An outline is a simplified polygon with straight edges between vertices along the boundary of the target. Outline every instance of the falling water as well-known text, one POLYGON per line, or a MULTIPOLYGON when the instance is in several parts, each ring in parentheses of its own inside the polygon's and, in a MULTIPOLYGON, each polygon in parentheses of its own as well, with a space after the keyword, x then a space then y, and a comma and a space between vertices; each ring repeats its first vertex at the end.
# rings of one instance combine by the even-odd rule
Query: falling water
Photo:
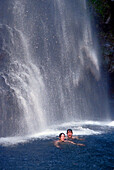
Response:
POLYGON ((107 98, 104 89, 104 82, 102 79, 100 68, 100 56, 98 51, 97 44, 92 32, 87 10, 86 1, 74 0, 42 0, 38 1, 34 0, 8 0, 5 2, 0 2, 2 10, 0 25, 0 107, 0 131, 1 136, 16 135, 20 135, 34 133, 45 129, 50 125, 57 124, 60 122, 66 122, 74 120, 100 120, 108 118, 108 109, 107 98))

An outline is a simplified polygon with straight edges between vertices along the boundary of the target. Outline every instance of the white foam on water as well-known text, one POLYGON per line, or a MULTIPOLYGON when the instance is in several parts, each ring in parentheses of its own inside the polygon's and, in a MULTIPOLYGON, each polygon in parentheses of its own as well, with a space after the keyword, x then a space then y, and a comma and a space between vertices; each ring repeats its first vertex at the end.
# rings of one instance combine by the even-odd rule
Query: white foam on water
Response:
POLYGON ((113 127, 114 125, 114 121, 110 122, 106 125, 111 126, 113 127))
POLYGON ((16 136, 12 137, 4 137, 0 138, 0 145, 5 146, 9 146, 16 145, 20 143, 26 143, 27 142, 29 138, 27 137, 16 136))
POLYGON ((76 121, 72 122, 67 122, 57 126, 57 125, 55 126, 60 127, 58 126, 63 127, 68 127, 71 126, 69 127, 76 126, 80 126, 87 125, 91 125, 104 126, 114 126, 114 121, 110 121, 112 122, 108 121, 104 122, 105 121, 92 121, 88 120, 90 121, 86 120, 88 121, 82 121, 74 122, 76 121))
POLYGON ((0 138, 0 145, 5 146, 11 146, 16 145, 20 143, 22 143, 20 144, 26 143, 33 140, 40 139, 46 140, 47 139, 58 138, 58 135, 61 133, 65 133, 65 136, 68 128, 71 128, 73 130, 73 134, 74 136, 77 135, 81 136, 90 135, 99 135, 103 133, 106 133, 104 129, 104 131, 100 129, 100 126, 112 126, 113 128, 114 124, 114 121, 110 122, 106 122, 90 121, 87 121, 83 122, 72 122, 64 123, 60 125, 56 125, 51 127, 44 131, 30 135, 24 136, 5 137, 0 138), (90 125, 99 126, 99 131, 97 127, 97 130, 92 129, 92 126, 90 125), (89 125, 89 127, 82 127, 85 125, 89 125))

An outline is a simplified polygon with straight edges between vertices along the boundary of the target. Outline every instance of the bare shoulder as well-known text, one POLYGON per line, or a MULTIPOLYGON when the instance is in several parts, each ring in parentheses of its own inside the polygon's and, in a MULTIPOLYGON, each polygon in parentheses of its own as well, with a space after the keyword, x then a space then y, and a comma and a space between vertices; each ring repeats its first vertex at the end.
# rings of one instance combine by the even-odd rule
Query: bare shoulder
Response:
POLYGON ((60 142, 61 141, 58 140, 54 141, 54 145, 58 148, 60 148, 59 144, 60 142))
POLYGON ((61 143, 59 142, 61 141, 57 140, 53 142, 55 143, 53 144, 56 144, 61 143))
POLYGON ((71 138, 75 139, 79 139, 79 137, 78 136, 74 136, 71 138))
POLYGON ((85 140, 83 138, 79 138, 78 136, 74 136, 71 138, 79 140, 85 140))

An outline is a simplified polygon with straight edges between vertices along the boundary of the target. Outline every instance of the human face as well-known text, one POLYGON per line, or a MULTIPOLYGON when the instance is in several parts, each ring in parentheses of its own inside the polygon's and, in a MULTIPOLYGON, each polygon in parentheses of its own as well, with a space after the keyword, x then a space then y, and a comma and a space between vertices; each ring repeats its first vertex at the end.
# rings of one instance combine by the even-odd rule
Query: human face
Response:
POLYGON ((69 130, 67 134, 68 138, 72 138, 72 132, 70 131, 69 130))
POLYGON ((65 139, 65 135, 63 133, 60 138, 61 141, 64 141, 65 139))

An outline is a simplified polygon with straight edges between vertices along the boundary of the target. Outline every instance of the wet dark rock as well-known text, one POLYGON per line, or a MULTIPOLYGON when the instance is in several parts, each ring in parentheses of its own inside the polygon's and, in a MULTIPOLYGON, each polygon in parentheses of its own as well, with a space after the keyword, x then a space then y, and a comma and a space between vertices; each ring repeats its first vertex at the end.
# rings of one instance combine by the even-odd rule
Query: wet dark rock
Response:
POLYGON ((91 22, 96 24, 94 25, 97 32, 97 37, 99 41, 100 51, 101 51, 102 61, 103 67, 105 70, 104 74, 107 74, 108 76, 108 85, 109 90, 108 90, 112 105, 111 103, 112 106, 114 103, 112 99, 114 99, 114 11, 114 0, 102 0, 104 1, 96 0, 89 0, 90 4, 89 5, 90 12, 90 16, 94 15, 93 19, 91 16, 91 22))
POLYGON ((98 0, 99 1, 94 0, 90 0, 88 1, 92 4, 90 5, 89 6, 90 10, 90 14, 92 13, 94 16, 95 21, 95 25, 97 32, 97 36, 99 40, 100 38, 100 45, 104 63, 105 67, 107 67, 107 72, 111 73, 114 72, 114 11, 114 1, 112 0, 106 0, 102 1, 98 0))

